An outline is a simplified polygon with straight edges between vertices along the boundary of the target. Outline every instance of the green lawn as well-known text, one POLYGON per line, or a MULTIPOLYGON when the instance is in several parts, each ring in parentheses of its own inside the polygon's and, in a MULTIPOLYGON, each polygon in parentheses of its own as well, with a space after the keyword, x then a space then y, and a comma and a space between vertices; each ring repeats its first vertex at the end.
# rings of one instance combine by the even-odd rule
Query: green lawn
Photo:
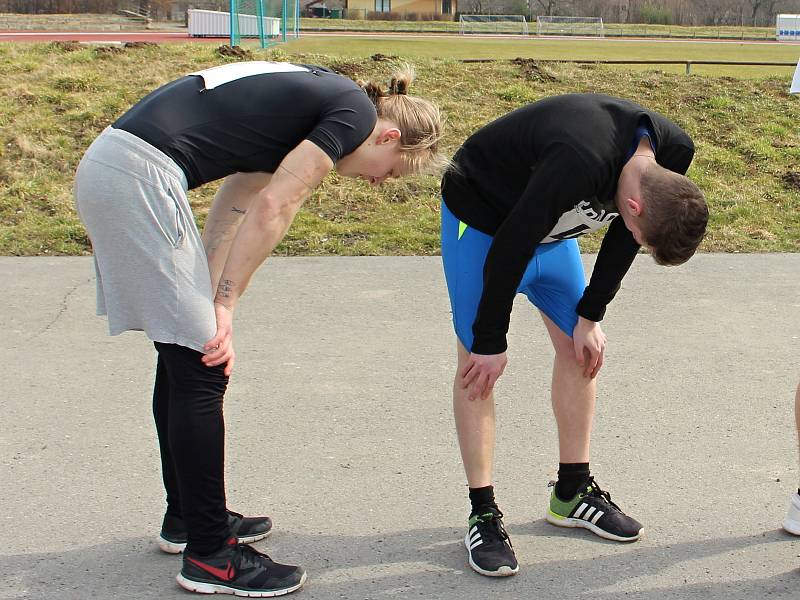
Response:
MULTIPOLYGON (((705 60, 749 62, 783 62, 795 64, 800 56, 800 47, 788 45, 724 42, 669 42, 602 40, 482 39, 462 37, 393 39, 361 37, 302 37, 281 47, 288 54, 306 53, 368 57, 376 53, 406 57, 470 59, 482 58, 509 59, 517 57, 534 58, 540 60, 659 60, 672 61, 705 60)), ((692 72, 697 74, 743 78, 774 76, 791 76, 792 67, 715 66, 697 65, 692 67, 692 72)), ((684 65, 659 66, 625 66, 616 68, 623 70, 650 70, 657 68, 666 72, 685 73, 684 65)))
MULTIPOLYGON (((592 56, 618 57, 621 51, 632 57, 730 58, 737 47, 740 60, 791 60, 782 46, 674 44, 543 42, 515 43, 510 41, 364 40, 306 38, 265 53, 254 51, 251 58, 276 58, 324 64, 355 77, 385 79, 396 63, 413 63, 419 75, 412 92, 437 101, 449 118, 445 146, 450 153, 476 128, 520 105, 558 92, 595 91, 631 98, 674 119, 694 137, 698 152, 690 174, 706 193, 713 212, 709 234, 702 248, 707 251, 800 251, 800 98, 788 95, 790 68, 763 69, 760 73, 687 76, 656 67, 640 71, 624 67, 563 64, 462 63, 451 55, 557 58, 592 56), (369 56, 379 52, 397 59, 375 61, 369 56)), ((100 131, 152 88, 193 70, 224 62, 213 44, 174 44, 109 52, 86 48, 67 50, 53 44, 0 44, 0 75, 7 84, 0 89, 0 255, 75 254, 89 252, 88 238, 74 212, 71 195, 72 175, 83 152, 100 131)), ((331 175, 308 201, 277 253, 284 254, 432 254, 438 253, 438 181, 430 176, 391 182, 379 189, 331 175)), ((201 226, 216 187, 210 184, 190 195, 201 226)), ((583 249, 596 250, 598 238, 582 239, 583 249)))

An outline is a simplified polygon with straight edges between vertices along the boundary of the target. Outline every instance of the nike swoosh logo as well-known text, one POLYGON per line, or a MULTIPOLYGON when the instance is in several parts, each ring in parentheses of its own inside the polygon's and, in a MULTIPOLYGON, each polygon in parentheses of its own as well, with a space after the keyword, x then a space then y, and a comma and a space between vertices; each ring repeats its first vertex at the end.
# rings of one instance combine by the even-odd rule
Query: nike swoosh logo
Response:
POLYGON ((217 568, 194 559, 190 557, 186 557, 188 561, 189 561, 208 573, 223 581, 228 581, 232 580, 235 574, 234 569, 230 561, 228 561, 226 568, 217 568))

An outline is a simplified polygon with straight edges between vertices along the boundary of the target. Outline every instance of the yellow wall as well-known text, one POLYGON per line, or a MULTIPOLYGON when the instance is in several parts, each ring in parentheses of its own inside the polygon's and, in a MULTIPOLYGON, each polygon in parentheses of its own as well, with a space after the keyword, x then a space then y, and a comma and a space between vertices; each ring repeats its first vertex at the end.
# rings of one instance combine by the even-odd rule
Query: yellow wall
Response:
MULTIPOLYGON (((441 0, 391 0, 391 12, 441 13, 441 0)), ((375 7, 375 0, 347 0, 347 9, 364 9, 368 11, 374 11, 375 7)), ((456 4, 456 0, 452 0, 453 12, 457 11, 456 4)))

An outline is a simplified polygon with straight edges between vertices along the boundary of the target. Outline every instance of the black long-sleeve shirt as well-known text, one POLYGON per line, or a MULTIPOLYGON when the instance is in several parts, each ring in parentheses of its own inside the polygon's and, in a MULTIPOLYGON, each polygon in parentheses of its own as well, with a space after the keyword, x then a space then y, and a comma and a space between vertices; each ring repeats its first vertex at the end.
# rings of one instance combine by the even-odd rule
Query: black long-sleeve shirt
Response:
POLYGON ((146 96, 114 123, 113 127, 130 132, 167 154, 184 170, 190 189, 236 172, 274 171, 286 155, 306 138, 316 144, 335 162, 356 149, 371 133, 377 120, 375 106, 360 87, 350 79, 321 67, 283 63, 255 62, 229 64, 193 74, 167 84, 146 96))
POLYGON ((643 125, 653 131, 656 162, 668 169, 685 175, 693 157, 695 147, 687 134, 667 118, 627 100, 596 94, 570 94, 543 99, 514 111, 483 127, 466 140, 454 157, 455 167, 446 173, 441 184, 444 202, 454 215, 469 226, 494 237, 484 268, 484 288, 475 322, 473 351, 484 355, 504 352, 513 299, 524 271, 539 244, 575 237, 601 228, 609 223, 588 285, 576 309, 579 316, 600 322, 640 247, 617 214, 614 201, 618 180, 638 126, 643 125))

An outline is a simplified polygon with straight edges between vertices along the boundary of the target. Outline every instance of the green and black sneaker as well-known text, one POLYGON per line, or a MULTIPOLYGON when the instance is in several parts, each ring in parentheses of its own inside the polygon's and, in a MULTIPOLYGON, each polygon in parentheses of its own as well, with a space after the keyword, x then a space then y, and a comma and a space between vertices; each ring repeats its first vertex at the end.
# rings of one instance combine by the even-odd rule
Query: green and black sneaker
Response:
POLYGON ((469 563, 472 569, 485 576, 498 577, 508 576, 516 574, 519 569, 516 557, 508 535, 505 530, 502 520, 502 514, 496 506, 487 506, 485 510, 471 516, 468 523, 468 531, 464 541, 469 554, 469 563))
POLYGON ((609 493, 602 490, 591 476, 584 487, 571 500, 563 501, 556 496, 554 482, 550 482, 551 493, 549 506, 546 517, 547 521, 555 525, 563 527, 578 527, 587 529, 599 536, 607 539, 624 542, 636 541, 642 535, 643 527, 639 522, 623 513, 619 507, 612 501, 609 493))

